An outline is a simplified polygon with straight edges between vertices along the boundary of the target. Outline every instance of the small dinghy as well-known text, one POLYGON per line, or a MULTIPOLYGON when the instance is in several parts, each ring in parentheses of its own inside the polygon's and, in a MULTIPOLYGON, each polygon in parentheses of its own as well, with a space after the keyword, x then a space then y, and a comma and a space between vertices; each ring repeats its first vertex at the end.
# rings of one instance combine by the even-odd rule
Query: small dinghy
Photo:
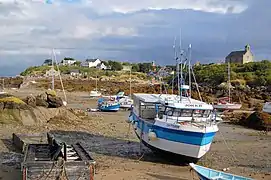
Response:
POLYGON ((197 174, 199 176, 200 180, 253 180, 253 179, 236 175, 231 174, 216 170, 215 170, 201 166, 197 165, 193 163, 188 164, 190 165, 197 174))

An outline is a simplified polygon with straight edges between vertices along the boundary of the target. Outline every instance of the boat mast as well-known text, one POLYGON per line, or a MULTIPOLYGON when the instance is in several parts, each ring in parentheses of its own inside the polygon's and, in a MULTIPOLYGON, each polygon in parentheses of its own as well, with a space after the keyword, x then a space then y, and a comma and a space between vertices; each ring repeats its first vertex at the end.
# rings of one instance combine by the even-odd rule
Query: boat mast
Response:
POLYGON ((175 72, 173 71, 172 86, 172 94, 174 94, 174 84, 175 72))
POLYGON ((61 85, 65 100, 65 103, 64 105, 67 106, 65 104, 67 104, 67 98, 63 83, 60 70, 58 64, 56 56, 54 49, 53 50, 54 59, 56 64, 57 69, 57 73, 59 77, 61 85))
MULTIPOLYGON (((179 43, 180 53, 180 59, 179 59, 181 63, 181 73, 180 72, 181 76, 181 83, 183 83, 183 66, 182 61, 183 53, 182 49, 181 34, 181 28, 180 30, 180 39, 179 43)), ((182 102, 182 84, 180 88, 180 84, 179 86, 180 92, 179 96, 180 94, 180 99, 182 102)), ((179 65, 180 63, 178 63, 178 67, 179 65)), ((179 85, 179 81, 178 83, 179 85)), ((179 77, 178 78, 179 80, 179 77)))
POLYGON ((231 97, 230 90, 231 86, 230 79, 230 62, 228 62, 228 84, 229 98, 229 104, 231 101, 231 97))
POLYGON ((192 46, 193 45, 189 44, 189 50, 188 48, 189 52, 189 57, 188 61, 189 65, 189 72, 188 70, 189 76, 189 96, 191 99, 191 50, 192 46))
POLYGON ((54 64, 55 60, 54 57, 55 59, 54 52, 54 48, 52 51, 52 57, 51 55, 52 62, 51 60, 52 64, 52 68, 51 66, 52 74, 52 79, 51 84, 52 82, 51 86, 51 89, 54 90, 54 64))
POLYGON ((177 55, 176 48, 176 38, 175 36, 174 43, 174 47, 173 45, 174 51, 174 56, 176 63, 176 69, 177 77, 177 81, 178 87, 177 85, 178 89, 178 94, 180 97, 180 80, 179 67, 179 63, 178 59, 179 59, 177 55))
POLYGON ((130 81, 129 88, 129 94, 130 92, 129 96, 131 97, 131 74, 132 66, 130 69, 130 79, 129 77, 130 81))
POLYGON ((5 86, 4 85, 4 77, 2 80, 2 90, 4 91, 5 86))
POLYGON ((97 78, 98 78, 96 73, 96 85, 95 83, 96 89, 96 93, 97 91, 97 78))

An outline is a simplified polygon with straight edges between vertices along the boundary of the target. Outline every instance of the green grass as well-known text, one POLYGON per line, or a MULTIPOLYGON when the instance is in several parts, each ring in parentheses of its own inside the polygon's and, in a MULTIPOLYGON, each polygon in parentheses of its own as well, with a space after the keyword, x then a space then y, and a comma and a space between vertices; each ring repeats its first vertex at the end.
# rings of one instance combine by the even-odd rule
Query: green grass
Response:
POLYGON ((26 103, 22 100, 16 97, 10 96, 12 97, 5 97, 0 99, 0 102, 5 102, 3 103, 8 102, 12 102, 18 104, 24 104, 26 103))

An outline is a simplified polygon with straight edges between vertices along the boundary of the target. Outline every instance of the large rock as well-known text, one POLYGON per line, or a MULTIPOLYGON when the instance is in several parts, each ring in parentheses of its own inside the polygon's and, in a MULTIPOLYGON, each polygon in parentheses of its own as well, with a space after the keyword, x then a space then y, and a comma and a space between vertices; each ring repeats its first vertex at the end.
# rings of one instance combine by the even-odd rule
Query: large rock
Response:
POLYGON ((20 99, 16 97, 11 96, 3 97, 3 95, 0 99, 1 107, 0 109, 25 109, 29 109, 29 107, 25 102, 20 99))
POLYGON ((271 116, 270 114, 258 111, 257 113, 257 111, 253 113, 245 120, 244 125, 250 128, 256 129, 259 130, 269 130, 267 129, 271 127, 271 116))
POLYGON ((49 106, 49 102, 48 104, 47 100, 45 100, 39 97, 37 97, 36 100, 36 106, 40 106, 48 108, 49 106))
POLYGON ((36 107, 36 98, 32 95, 30 95, 26 97, 26 103, 31 106, 34 107, 36 107))
POLYGON ((47 101, 49 105, 48 107, 51 108, 57 108, 63 106, 63 102, 61 98, 56 96, 53 96, 48 94, 47 97, 47 101))

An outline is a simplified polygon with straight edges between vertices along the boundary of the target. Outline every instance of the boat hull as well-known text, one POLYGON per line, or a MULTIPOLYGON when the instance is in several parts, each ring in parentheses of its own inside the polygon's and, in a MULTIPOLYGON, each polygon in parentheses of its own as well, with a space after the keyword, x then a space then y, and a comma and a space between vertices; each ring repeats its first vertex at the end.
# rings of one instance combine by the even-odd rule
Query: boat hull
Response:
POLYGON ((213 179, 220 180, 249 180, 253 180, 253 179, 241 176, 235 175, 228 173, 220 171, 219 171, 212 169, 201 166, 192 163, 188 164, 192 167, 197 174, 199 176, 200 180, 215 180, 213 179))
POLYGON ((215 132, 206 133, 188 132, 190 131, 175 130, 163 127, 150 123, 139 118, 135 115, 133 115, 134 128, 135 132, 139 139, 143 139, 142 140, 146 146, 153 150, 161 152, 167 152, 173 155, 177 155, 181 157, 185 157, 185 159, 190 159, 192 163, 195 162, 208 152, 210 148, 213 139, 215 135, 215 132), (155 140, 149 138, 149 131, 155 132, 156 136, 157 136, 155 140))
POLYGON ((107 105, 101 105, 99 109, 101 110, 99 111, 108 112, 115 112, 119 111, 120 107, 120 105, 118 104, 116 105, 111 105, 105 106, 107 105))
POLYGON ((212 106, 216 109, 231 110, 236 110, 241 109, 242 105, 240 104, 217 104, 219 105, 214 105, 212 106))
MULTIPOLYGON (((190 157, 188 156, 182 155, 167 151, 160 149, 151 145, 142 139, 142 141, 143 145, 147 147, 153 151, 153 152, 158 154, 160 156, 175 162, 189 163, 194 162, 192 163, 197 163, 199 160, 199 158, 190 157)), ((139 140, 140 138, 140 137, 137 133, 136 136, 137 136, 139 140)))
POLYGON ((264 106, 263 107, 263 112, 271 114, 271 103, 270 102, 266 102, 264 106))

